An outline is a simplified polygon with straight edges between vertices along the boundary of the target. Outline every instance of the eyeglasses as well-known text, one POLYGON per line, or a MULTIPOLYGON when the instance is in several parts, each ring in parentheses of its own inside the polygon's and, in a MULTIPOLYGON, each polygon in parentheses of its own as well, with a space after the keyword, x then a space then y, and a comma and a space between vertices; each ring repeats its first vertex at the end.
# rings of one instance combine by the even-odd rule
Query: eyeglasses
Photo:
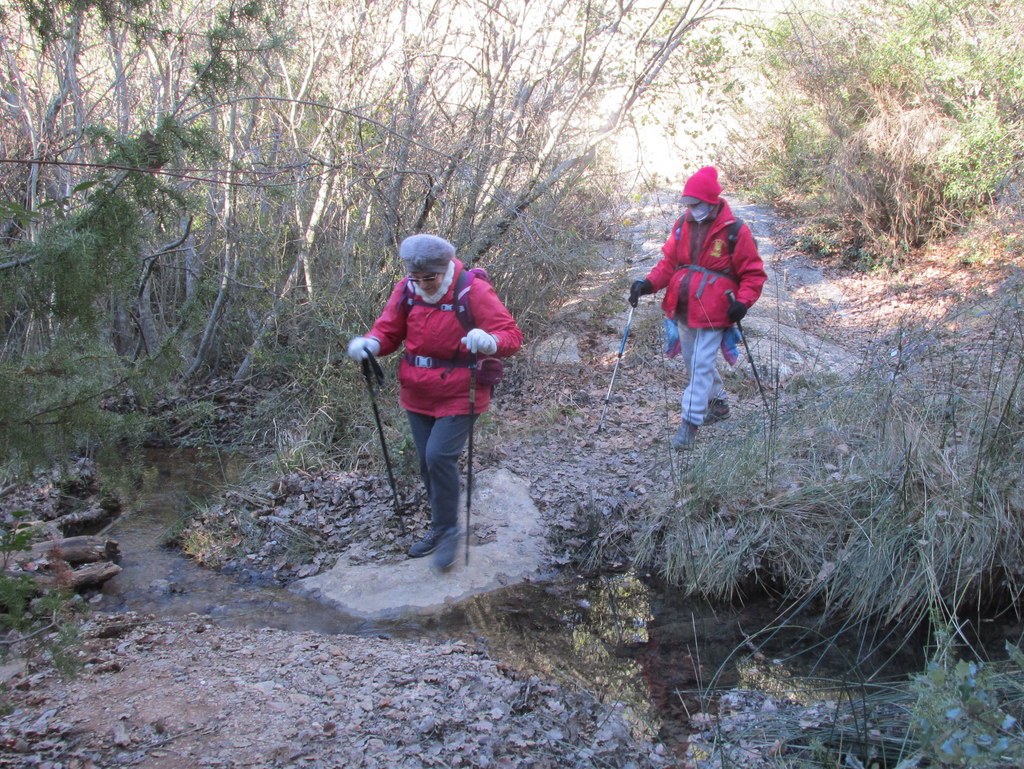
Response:
POLYGON ((434 273, 432 274, 419 276, 410 274, 406 277, 410 282, 417 283, 426 283, 435 281, 441 277, 441 273, 434 273))

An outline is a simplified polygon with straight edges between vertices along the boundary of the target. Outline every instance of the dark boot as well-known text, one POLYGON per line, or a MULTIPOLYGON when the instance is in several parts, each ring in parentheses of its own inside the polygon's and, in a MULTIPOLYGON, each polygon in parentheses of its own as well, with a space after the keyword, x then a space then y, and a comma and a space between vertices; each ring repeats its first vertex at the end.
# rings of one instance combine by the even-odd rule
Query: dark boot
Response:
POLYGON ((703 424, 708 425, 723 421, 730 417, 730 407, 724 399, 716 398, 709 401, 707 415, 704 420, 703 424))
POLYGON ((408 555, 413 558, 423 557, 432 553, 437 550, 443 531, 431 528, 427 533, 425 537, 411 546, 408 551, 408 555))
POLYGON ((460 538, 460 531, 458 527, 454 526, 443 531, 439 539, 434 558, 434 567, 440 571, 444 571, 450 568, 454 563, 460 538))

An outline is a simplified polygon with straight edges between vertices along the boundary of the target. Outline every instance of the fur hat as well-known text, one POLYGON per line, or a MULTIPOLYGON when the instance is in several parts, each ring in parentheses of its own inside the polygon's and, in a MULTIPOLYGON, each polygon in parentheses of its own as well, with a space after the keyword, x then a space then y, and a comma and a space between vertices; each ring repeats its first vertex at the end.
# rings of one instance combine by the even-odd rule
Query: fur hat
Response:
POLYGON ((692 205, 703 201, 715 205, 720 202, 721 186, 718 181, 718 173, 716 168, 712 166, 706 166, 695 172, 687 181, 684 187, 681 200, 684 205, 692 205))
POLYGON ((410 236, 403 240, 399 247, 399 255, 404 263, 407 272, 444 273, 447 269, 456 252, 455 248, 449 241, 434 235, 423 233, 410 236))

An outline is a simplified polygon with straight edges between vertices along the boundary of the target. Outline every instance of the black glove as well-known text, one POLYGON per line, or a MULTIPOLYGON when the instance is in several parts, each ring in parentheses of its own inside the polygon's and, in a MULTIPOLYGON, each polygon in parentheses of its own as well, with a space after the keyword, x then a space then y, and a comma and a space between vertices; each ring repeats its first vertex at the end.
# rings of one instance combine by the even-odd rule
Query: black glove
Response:
POLYGON ((727 316, 731 323, 738 323, 744 318, 748 310, 747 306, 735 299, 730 291, 728 295, 729 301, 729 306, 727 310, 727 316))
POLYGON ((633 307, 637 307, 640 296, 653 293, 653 287, 651 283, 645 279, 640 279, 634 281, 631 285, 628 303, 633 307))

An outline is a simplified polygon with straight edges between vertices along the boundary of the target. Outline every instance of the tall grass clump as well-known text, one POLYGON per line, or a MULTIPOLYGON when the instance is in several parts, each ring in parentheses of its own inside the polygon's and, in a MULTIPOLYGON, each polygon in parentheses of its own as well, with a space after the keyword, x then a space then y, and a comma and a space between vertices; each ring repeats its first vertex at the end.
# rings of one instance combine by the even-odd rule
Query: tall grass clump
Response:
POLYGON ((935 604, 954 614, 1016 604, 1024 587, 1024 321, 1020 286, 969 312, 963 326, 949 337, 950 318, 932 329, 904 330, 880 343, 855 376, 841 382, 825 375, 808 383, 793 406, 777 392, 778 412, 768 424, 751 419, 739 421, 682 462, 673 494, 649 510, 635 537, 636 557, 690 593, 725 600, 770 587, 798 600, 815 599, 825 611, 865 619, 920 621, 935 604), (987 338, 967 333, 968 323, 982 323, 992 329, 987 338))
POLYGON ((745 129, 732 138, 731 147, 746 183, 775 199, 787 199, 819 218, 824 250, 833 234, 843 242, 842 252, 850 261, 872 265, 905 259, 911 250, 964 225, 994 202, 1007 201, 1020 174, 1019 148, 1024 140, 1023 102, 1024 54, 1020 31, 1024 26, 1024 10, 1017 4, 970 0, 897 0, 880 13, 876 4, 855 1, 833 10, 815 2, 793 7, 761 34, 763 98, 739 122, 745 129))

